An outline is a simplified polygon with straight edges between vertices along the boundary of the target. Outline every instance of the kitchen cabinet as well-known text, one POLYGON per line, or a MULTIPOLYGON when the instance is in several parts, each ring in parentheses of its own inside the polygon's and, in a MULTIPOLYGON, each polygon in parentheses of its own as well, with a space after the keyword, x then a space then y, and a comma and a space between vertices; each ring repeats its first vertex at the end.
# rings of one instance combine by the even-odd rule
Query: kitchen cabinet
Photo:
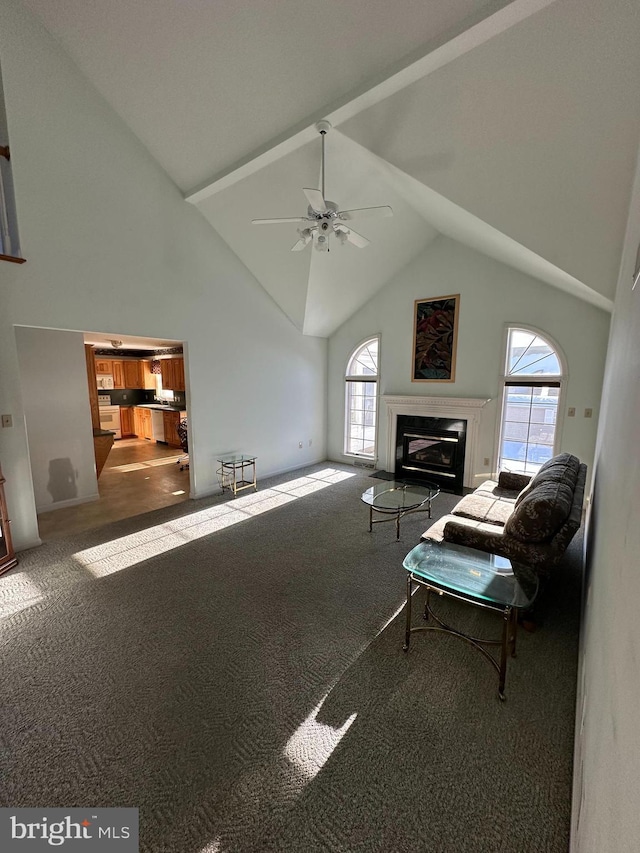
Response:
POLYGON ((184 359, 180 357, 178 358, 161 359, 161 372, 163 389, 178 391, 185 391, 184 359))
POLYGON ((151 440, 153 436, 151 410, 141 407, 134 407, 133 417, 134 419, 134 430, 137 437, 151 440))
POLYGON ((126 438, 135 435, 133 407, 120 407, 120 417, 122 438, 126 438))
POLYGON ((163 412, 164 428, 164 440, 170 446, 179 448, 181 447, 181 443, 177 433, 177 427, 182 417, 186 416, 186 412, 168 411, 163 412))
POLYGON ((186 390, 185 389, 184 358, 177 358, 173 360, 174 362, 174 378, 175 386, 173 390, 182 391, 186 390))
POLYGON ((124 384, 123 388, 133 389, 155 390, 155 378, 151 372, 150 361, 131 361, 123 361, 124 384))
POLYGON ((123 361, 124 387, 128 389, 138 389, 142 387, 142 382, 140 362, 136 361, 123 361))
POLYGON ((123 362, 114 360, 111 365, 112 367, 112 372, 114 383, 114 389, 123 389, 127 388, 127 387, 124 381, 124 375, 123 362))
POLYGON ((96 358, 95 363, 95 370, 96 374, 101 375, 112 375, 112 360, 96 358))
POLYGON ((137 407, 133 407, 133 427, 134 433, 136 437, 142 437, 143 428, 142 421, 142 410, 137 407))
POLYGON ((151 362, 147 361, 141 361, 141 382, 142 380, 141 388, 147 390, 156 390, 156 377, 151 371, 151 362))

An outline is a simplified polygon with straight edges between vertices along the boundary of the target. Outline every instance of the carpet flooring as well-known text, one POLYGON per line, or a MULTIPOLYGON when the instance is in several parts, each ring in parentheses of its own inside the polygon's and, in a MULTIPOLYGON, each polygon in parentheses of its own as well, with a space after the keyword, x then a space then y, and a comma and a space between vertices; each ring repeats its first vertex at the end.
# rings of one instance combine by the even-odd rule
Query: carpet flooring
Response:
MULTIPOLYGON (((358 468, 326 463, 259 483, 257 494, 186 502, 50 543, 21 555, 20 566, 0 579, 0 629, 3 647, 0 740, 2 755, 0 806, 134 806, 140 808, 141 850, 150 853, 383 853, 450 853, 566 853, 568 844, 582 544, 576 539, 548 587, 539 611, 541 627, 533 634, 520 631, 518 657, 509 663, 506 703, 497 701, 497 675, 475 649, 449 635, 415 634, 408 653, 402 652, 405 578, 401 560, 430 522, 424 513, 404 518, 398 544, 393 524, 379 524, 368 534, 368 511, 358 498, 374 481, 358 468)), ((469 630, 500 635, 500 617, 461 604, 439 600, 434 604, 447 620, 469 630)), ((443 493, 434 503, 434 519, 450 510, 459 498, 443 493)))

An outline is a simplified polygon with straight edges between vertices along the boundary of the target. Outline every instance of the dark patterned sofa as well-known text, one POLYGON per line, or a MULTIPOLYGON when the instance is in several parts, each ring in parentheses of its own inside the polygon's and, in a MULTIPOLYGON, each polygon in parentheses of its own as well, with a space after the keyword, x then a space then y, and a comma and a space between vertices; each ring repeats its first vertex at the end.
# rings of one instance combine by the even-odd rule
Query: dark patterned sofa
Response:
POLYGON ((498 481, 486 481, 472 493, 462 498, 450 514, 440 519, 423 534, 422 538, 440 541, 447 541, 503 556, 530 567, 543 575, 559 561, 580 526, 586 479, 587 467, 571 454, 563 453, 546 462, 534 477, 505 472, 500 473, 498 481))

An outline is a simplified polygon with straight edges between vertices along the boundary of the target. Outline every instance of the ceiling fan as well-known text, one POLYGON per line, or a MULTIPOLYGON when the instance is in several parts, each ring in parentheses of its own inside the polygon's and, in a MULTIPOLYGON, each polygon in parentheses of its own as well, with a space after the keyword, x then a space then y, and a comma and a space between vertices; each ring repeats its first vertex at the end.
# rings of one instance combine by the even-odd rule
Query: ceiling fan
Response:
POLYGON ((254 219, 251 223, 260 225, 290 223, 305 223, 304 227, 298 229, 299 240, 292 246, 291 251, 301 251, 312 241, 317 250, 329 252, 329 236, 333 233, 341 243, 348 242, 359 248, 365 248, 370 241, 345 223, 359 218, 393 216, 393 209, 389 206, 380 206, 340 211, 336 202, 325 199, 325 135, 331 127, 329 121, 320 121, 315 125, 322 139, 321 189, 304 188, 303 191, 309 203, 306 217, 275 218, 269 219, 254 219))

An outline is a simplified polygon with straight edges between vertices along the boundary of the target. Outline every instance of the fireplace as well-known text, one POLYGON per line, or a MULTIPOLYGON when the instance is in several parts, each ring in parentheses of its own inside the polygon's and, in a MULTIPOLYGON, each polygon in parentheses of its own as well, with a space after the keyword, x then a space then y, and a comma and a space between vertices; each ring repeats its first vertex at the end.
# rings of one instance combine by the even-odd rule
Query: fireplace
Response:
MULTIPOLYGON (((442 489, 459 492, 462 487, 474 488, 480 479, 486 479, 488 475, 486 463, 482 462, 484 454, 479 443, 483 410, 490 401, 486 398, 466 398, 384 395, 382 401, 386 416, 386 438, 383 442, 384 454, 382 460, 384 470, 397 477, 398 441, 398 422, 402 416, 415 417, 419 419, 412 427, 409 420, 407 432, 420 437, 414 441, 431 441, 430 447, 438 447, 432 438, 441 439, 443 434, 434 430, 442 430, 446 433, 450 431, 458 434, 455 455, 455 479, 442 475, 453 473, 449 468, 448 452, 444 450, 444 441, 440 446, 441 454, 434 465, 433 451, 421 454, 425 459, 412 459, 410 463, 414 468, 413 461, 428 463, 429 471, 406 471, 405 479, 423 479, 440 482, 442 489), (462 482, 457 467, 463 465, 462 482), (463 441, 459 434, 463 432, 463 441)), ((415 457, 427 446, 409 445, 410 454, 415 457)), ((399 447, 405 446, 402 439, 399 447)))
POLYGON ((399 479, 425 480, 437 483, 442 489, 456 493, 462 494, 464 479, 467 420, 441 417, 428 417, 399 415, 397 419, 395 476, 399 479))

